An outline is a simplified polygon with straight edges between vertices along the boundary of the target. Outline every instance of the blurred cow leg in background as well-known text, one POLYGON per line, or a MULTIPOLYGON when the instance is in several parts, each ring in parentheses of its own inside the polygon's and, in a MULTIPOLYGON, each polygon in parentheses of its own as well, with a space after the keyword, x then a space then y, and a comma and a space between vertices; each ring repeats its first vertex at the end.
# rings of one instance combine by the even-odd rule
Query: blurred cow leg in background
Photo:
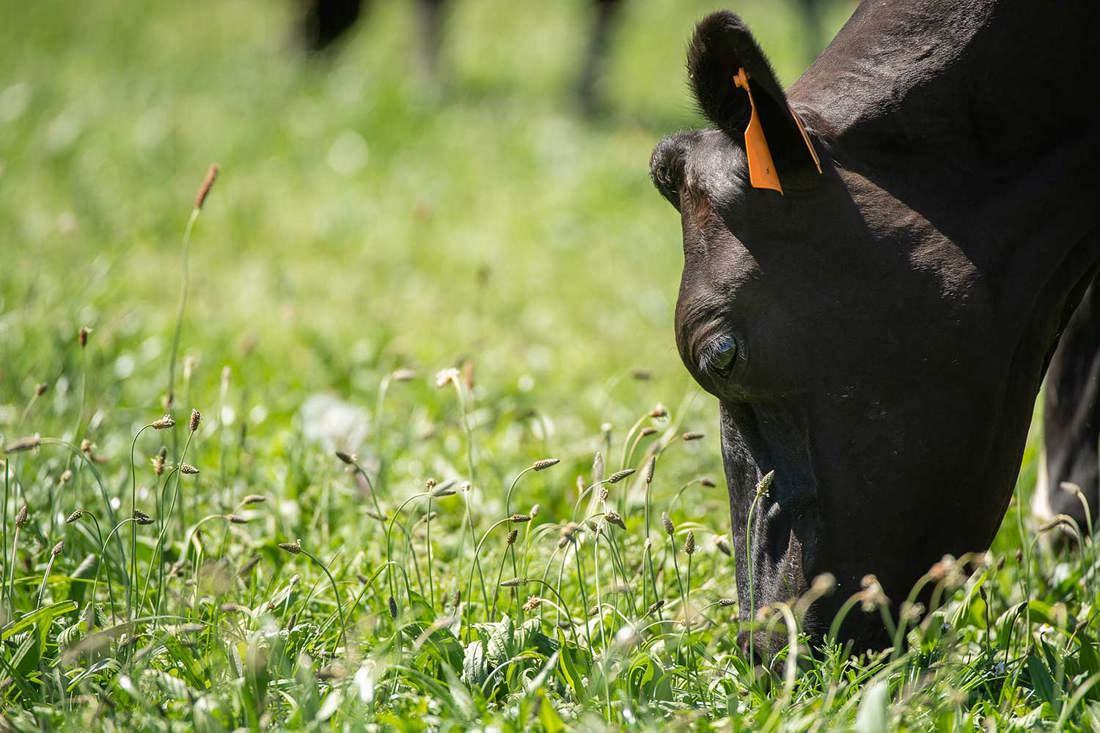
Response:
POLYGON ((421 54, 424 70, 431 79, 439 79, 439 61, 443 32, 444 7, 450 0, 416 0, 418 28, 421 54))
MULTIPOLYGON (((625 0, 591 0, 594 12, 585 54, 576 89, 580 109, 588 117, 603 111, 605 99, 600 90, 600 82, 606 67, 613 35, 625 0)), ((358 22, 369 6, 371 0, 305 0, 298 31, 302 45, 309 53, 319 53, 327 50, 358 22)), ((440 52, 442 41, 445 7, 452 0, 415 0, 422 62, 429 78, 438 78, 440 52)), ((796 0, 805 25, 805 53, 808 61, 812 61, 824 45, 822 10, 826 0, 796 0)))
POLYGON ((826 2, 822 0, 798 0, 798 5, 800 9, 805 32, 805 42, 803 46, 807 63, 811 63, 817 56, 827 43, 829 39, 825 35, 822 15, 826 2))
POLYGON ((1033 502, 1035 513, 1046 518, 1061 513, 1073 517, 1084 534, 1088 522, 1083 505, 1075 491, 1061 488, 1063 483, 1071 483, 1080 488, 1087 500, 1092 524, 1096 525, 1100 485, 1098 481, 1100 436, 1100 294, 1094 280, 1067 325, 1048 369, 1043 407, 1044 455, 1040 463, 1040 477, 1033 502))
MULTIPOLYGON (((298 31, 302 45, 308 52, 317 53, 329 50, 365 13, 370 0, 306 0, 298 31)), ((603 101, 598 89, 609 52, 610 42, 623 0, 592 0, 595 12, 577 90, 581 109, 588 115, 600 109, 603 101)), ((425 69, 432 78, 438 76, 445 7, 451 0, 415 0, 422 58, 425 69)))
POLYGON ((603 99, 599 89, 599 84, 604 72, 609 53, 610 39, 622 5, 622 0, 595 0, 595 17, 589 38, 589 43, 577 88, 578 100, 582 111, 587 117, 602 111, 603 99))
MULTIPOLYGON (((302 46, 308 53, 322 53, 334 48, 334 44, 354 26, 369 8, 370 0, 306 0, 297 31, 302 46)), ((430 78, 437 78, 439 56, 442 40, 444 9, 449 0, 415 0, 422 66, 430 78)))
POLYGON ((325 51, 350 28, 354 25, 362 13, 363 0, 306 0, 297 31, 300 41, 305 49, 312 53, 325 51))

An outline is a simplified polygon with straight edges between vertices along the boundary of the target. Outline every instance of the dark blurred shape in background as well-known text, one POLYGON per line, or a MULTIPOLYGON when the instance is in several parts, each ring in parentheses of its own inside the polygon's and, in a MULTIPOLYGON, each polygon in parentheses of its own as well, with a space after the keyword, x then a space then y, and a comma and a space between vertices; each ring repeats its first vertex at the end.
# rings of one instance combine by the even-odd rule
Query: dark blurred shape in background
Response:
MULTIPOLYGON (((592 0, 593 11, 586 52, 576 86, 577 103, 584 116, 595 116, 605 109, 605 101, 600 92, 600 84, 608 53, 609 41, 624 0, 592 0)), ((305 5, 298 29, 300 40, 307 52, 316 54, 333 51, 336 44, 362 16, 371 0, 304 0, 305 5)), ((414 0, 417 7, 419 41, 421 62, 429 78, 438 79, 440 50, 445 9, 451 0, 414 0)), ((823 45, 822 10, 825 0, 797 0, 806 26, 805 56, 807 64, 815 57, 823 45)))
MULTIPOLYGON (((299 27, 299 35, 303 46, 310 54, 332 51, 335 43, 362 17, 371 0, 306 0, 299 27)), ((623 0, 592 0, 594 11, 586 53, 577 87, 577 99, 581 109, 587 117, 599 113, 604 106, 598 87, 606 61, 610 35, 623 0)), ((437 79, 444 17, 449 0, 415 0, 417 8, 420 55, 423 66, 430 78, 437 79)))

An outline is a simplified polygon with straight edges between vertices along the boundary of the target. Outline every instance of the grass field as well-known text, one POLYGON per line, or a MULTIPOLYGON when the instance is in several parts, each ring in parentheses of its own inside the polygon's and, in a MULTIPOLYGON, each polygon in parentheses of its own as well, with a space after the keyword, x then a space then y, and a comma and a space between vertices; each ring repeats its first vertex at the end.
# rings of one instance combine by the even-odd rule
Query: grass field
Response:
MULTIPOLYGON (((856 659, 834 644, 813 655, 779 608, 759 621, 790 630, 792 643, 766 669, 746 664, 734 641, 739 630, 714 401, 692 384, 673 349, 672 316, 681 262, 678 216, 649 186, 647 156, 661 134, 700 123, 685 90, 682 53, 693 22, 716 3, 632 0, 616 40, 607 85, 612 114, 593 123, 577 117, 571 103, 587 3, 457 2, 445 49, 446 84, 437 89, 415 71, 411 3, 381 2, 335 60, 306 65, 289 49, 290 2, 2 2, 0 35, 0 445, 4 448, 0 550, 0 730, 467 729, 967 730, 1100 729, 1096 548, 1088 538, 1060 555, 1048 551, 1024 506, 1036 472, 1029 447, 1016 499, 991 552, 967 578, 947 562, 933 580, 946 603, 910 629, 908 607, 874 608, 910 645, 856 659), (195 191, 213 162, 222 170, 186 240, 195 191), (159 424, 172 391, 174 427, 159 424)), ((788 84, 806 62, 798 19, 790 6, 756 0, 737 4, 788 84)), ((849 7, 840 3, 828 19, 837 28, 849 7)))

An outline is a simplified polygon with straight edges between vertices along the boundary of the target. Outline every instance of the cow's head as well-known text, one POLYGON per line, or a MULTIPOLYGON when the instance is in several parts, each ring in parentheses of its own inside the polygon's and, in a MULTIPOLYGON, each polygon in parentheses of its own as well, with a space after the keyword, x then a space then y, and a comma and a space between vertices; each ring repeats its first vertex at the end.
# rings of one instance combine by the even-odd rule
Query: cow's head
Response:
MULTIPOLYGON (((1031 395, 1041 379, 1043 354, 1018 356, 1014 332, 1002 340, 981 271, 965 250, 865 171, 846 170, 843 143, 830 133, 822 110, 795 106, 807 124, 809 139, 822 158, 820 172, 781 87, 755 41, 736 16, 719 12, 699 24, 687 56, 696 101, 715 128, 672 135, 658 143, 651 160, 652 181, 682 216, 684 268, 676 311, 676 340, 683 363, 702 387, 720 400, 723 458, 728 479, 742 617, 752 617, 754 607, 798 597, 819 573, 831 572, 837 579, 837 593, 815 607, 806 620, 810 632, 821 634, 837 606, 874 572, 895 604, 904 599, 915 581, 943 554, 985 549, 1002 517, 1026 432, 1031 395), (733 81, 742 68, 747 73, 757 113, 784 192, 751 186, 744 138, 751 111, 748 94, 733 81), (754 488, 764 474, 776 472, 770 491, 756 500, 754 488)), ((845 631, 863 645, 878 644, 881 620, 855 613, 845 631)))

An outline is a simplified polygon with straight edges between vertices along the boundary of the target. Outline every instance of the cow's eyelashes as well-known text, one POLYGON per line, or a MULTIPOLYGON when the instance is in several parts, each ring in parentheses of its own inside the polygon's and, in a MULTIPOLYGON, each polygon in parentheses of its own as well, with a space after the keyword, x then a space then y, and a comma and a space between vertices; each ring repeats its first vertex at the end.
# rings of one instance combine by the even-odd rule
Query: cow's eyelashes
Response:
POLYGON ((700 368, 703 373, 716 377, 723 378, 729 377, 732 372, 737 361, 738 355, 741 350, 737 340, 730 336, 722 336, 709 343, 702 356, 700 368))

